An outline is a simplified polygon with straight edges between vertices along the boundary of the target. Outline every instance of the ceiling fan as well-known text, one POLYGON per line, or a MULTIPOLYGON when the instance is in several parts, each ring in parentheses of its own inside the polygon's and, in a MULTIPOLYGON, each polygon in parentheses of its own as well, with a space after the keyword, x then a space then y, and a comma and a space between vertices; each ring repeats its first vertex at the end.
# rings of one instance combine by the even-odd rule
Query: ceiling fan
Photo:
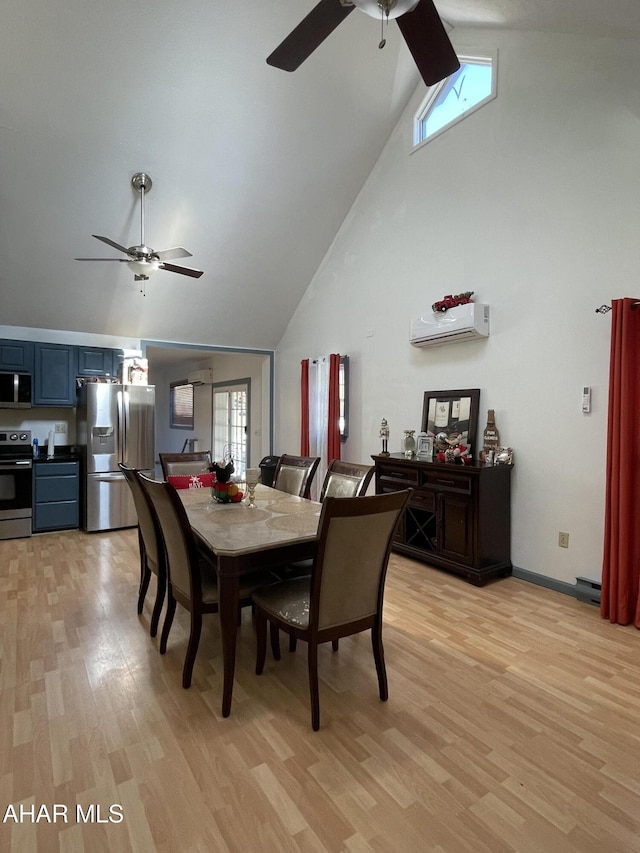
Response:
MULTIPOLYGON (((395 18, 421 75, 428 87, 449 76, 461 66, 432 0, 321 0, 312 10, 272 53, 267 59, 267 63, 282 70, 295 71, 308 57, 356 7, 368 15, 381 21, 382 25, 390 18, 395 18)), ((383 48, 386 40, 382 38, 378 47, 383 48)))
POLYGON ((135 281, 146 281, 156 270, 160 269, 197 278, 203 275, 203 271, 185 266, 167 263, 171 260, 193 256, 185 248, 178 247, 157 251, 145 245, 144 220, 145 209, 144 204, 145 193, 149 192, 152 186, 152 180, 148 174, 141 172, 133 175, 131 183, 135 190, 140 193, 141 201, 141 229, 140 244, 127 248, 106 237, 98 235, 92 235, 97 239, 125 254, 127 258, 74 258, 80 261, 115 261, 121 263, 126 263, 133 272, 135 281))

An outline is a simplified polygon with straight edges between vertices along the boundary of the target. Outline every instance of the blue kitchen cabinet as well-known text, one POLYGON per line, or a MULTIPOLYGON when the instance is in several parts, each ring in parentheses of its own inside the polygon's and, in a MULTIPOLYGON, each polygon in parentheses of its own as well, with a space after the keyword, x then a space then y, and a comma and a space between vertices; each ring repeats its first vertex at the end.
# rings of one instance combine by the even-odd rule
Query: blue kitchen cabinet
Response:
POLYGON ((48 461, 34 464, 34 498, 33 533, 64 529, 77 529, 79 525, 79 461, 48 461))
POLYGON ((35 364, 34 371, 34 384, 33 405, 40 406, 76 406, 77 347, 58 344, 34 343, 35 364))
POLYGON ((5 371, 15 371, 19 372, 32 373, 34 362, 34 343, 27 341, 19 341, 2 339, 0 342, 0 370, 5 371))
POLYGON ((78 376, 89 377, 116 377, 119 364, 119 351, 114 349, 93 347, 81 347, 77 347, 78 361, 78 376))

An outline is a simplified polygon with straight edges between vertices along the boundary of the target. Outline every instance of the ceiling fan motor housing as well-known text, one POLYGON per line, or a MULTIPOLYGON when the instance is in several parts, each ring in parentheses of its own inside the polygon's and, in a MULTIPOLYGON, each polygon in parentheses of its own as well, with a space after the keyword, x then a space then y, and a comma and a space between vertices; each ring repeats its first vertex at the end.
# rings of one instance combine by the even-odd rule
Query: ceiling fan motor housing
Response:
POLYGON ((348 5, 354 5, 368 15, 379 20, 383 16, 390 19, 394 19, 412 10, 417 6, 419 0, 354 0, 348 5))

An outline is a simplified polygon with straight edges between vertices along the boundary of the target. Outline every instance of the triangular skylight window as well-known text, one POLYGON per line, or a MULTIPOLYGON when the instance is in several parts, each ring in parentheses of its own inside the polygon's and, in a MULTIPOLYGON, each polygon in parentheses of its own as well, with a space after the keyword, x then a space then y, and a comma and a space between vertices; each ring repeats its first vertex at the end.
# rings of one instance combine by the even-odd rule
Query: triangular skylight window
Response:
POLYGON ((472 56, 459 56, 460 67, 456 72, 431 89, 415 118, 414 145, 419 145, 439 134, 485 104, 496 96, 496 55, 472 56))

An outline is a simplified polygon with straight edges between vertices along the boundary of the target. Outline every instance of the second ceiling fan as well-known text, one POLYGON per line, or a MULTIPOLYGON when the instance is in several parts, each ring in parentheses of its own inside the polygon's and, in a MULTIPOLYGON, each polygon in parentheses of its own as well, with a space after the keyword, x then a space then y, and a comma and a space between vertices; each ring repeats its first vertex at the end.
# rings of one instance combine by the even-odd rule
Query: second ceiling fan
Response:
MULTIPOLYGON (((384 22, 395 18, 421 75, 427 85, 431 86, 454 73, 461 66, 432 0, 321 0, 312 10, 272 53, 267 59, 267 63, 282 70, 295 71, 308 57, 356 7, 368 15, 384 22)), ((384 46, 385 39, 381 39, 380 47, 384 46)))
POLYGON ((93 234, 95 238, 125 254, 125 258, 75 258, 80 261, 113 261, 127 264, 134 273, 134 280, 139 281, 145 281, 158 269, 198 278, 203 275, 203 271, 186 266, 169 263, 170 260, 186 257, 192 257, 191 253, 182 247, 176 247, 157 251, 145 245, 145 193, 149 192, 152 186, 152 181, 149 175, 143 172, 134 174, 131 180, 132 187, 141 195, 140 212, 140 244, 128 248, 107 237, 93 234))

